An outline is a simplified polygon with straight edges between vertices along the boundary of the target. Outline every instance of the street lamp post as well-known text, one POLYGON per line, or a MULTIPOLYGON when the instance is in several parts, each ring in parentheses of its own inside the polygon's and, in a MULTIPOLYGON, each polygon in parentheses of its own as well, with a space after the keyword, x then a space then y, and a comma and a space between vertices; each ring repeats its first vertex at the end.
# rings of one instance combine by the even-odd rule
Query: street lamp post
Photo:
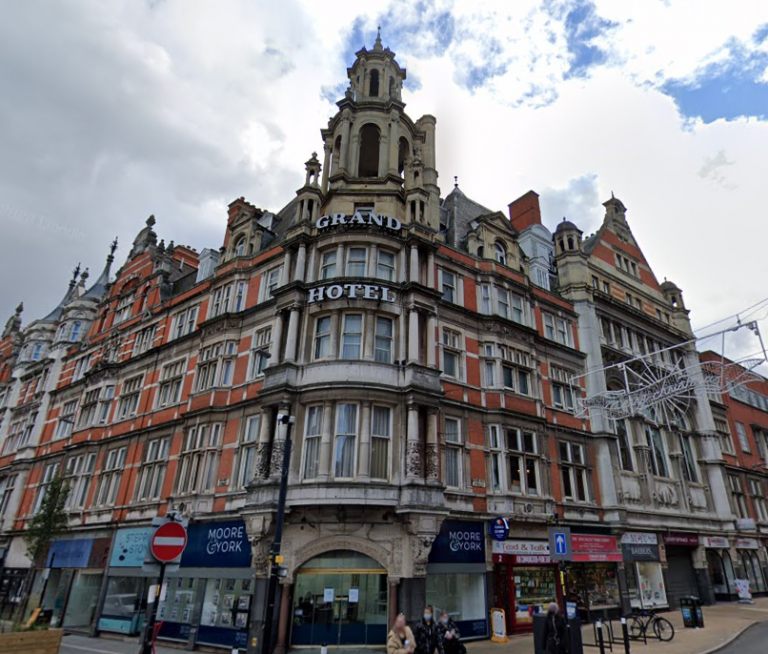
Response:
POLYGON ((278 559, 280 554, 287 490, 288 471, 291 451, 291 431, 295 421, 295 417, 285 414, 278 414, 277 419, 278 424, 286 425, 286 437, 284 448, 275 529, 275 535, 270 554, 270 574, 268 584, 262 631, 262 641, 261 654, 271 654, 272 625, 274 616, 278 579, 281 568, 278 559))

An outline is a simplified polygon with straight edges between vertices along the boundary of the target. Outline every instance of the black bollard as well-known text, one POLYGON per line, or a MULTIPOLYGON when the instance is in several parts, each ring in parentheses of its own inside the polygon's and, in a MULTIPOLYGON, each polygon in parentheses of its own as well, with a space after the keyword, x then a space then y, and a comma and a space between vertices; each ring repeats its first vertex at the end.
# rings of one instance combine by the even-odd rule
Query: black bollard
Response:
POLYGON ((626 617, 622 617, 621 620, 625 654, 630 654, 630 642, 629 631, 626 617))
POLYGON ((596 623, 596 629, 600 654, 605 654, 605 650, 604 643, 602 622, 599 619, 596 623))

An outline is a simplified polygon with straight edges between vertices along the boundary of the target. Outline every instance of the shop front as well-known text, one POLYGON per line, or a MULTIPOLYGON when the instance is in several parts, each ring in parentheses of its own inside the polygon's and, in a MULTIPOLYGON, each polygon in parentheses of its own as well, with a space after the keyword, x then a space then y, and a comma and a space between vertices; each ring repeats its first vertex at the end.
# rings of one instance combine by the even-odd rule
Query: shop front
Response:
POLYGON ((766 585, 758 554, 760 548, 760 544, 758 540, 753 538, 736 538, 734 541, 734 546, 736 550, 736 556, 734 560, 734 572, 737 579, 745 579, 749 581, 749 587, 750 591, 753 596, 764 596, 766 593, 766 585))
POLYGON ((95 622, 111 537, 81 539, 56 540, 51 543, 46 561, 46 569, 42 576, 45 590, 42 601, 42 610, 51 612, 51 626, 64 628, 70 630, 90 633, 95 622))
POLYGON ((731 601, 737 599, 737 593, 735 581, 736 578, 732 559, 729 551, 730 543, 728 537, 714 536, 701 536, 701 543, 705 549, 710 580, 716 601, 731 601))
POLYGON ((156 577, 142 569, 150 536, 153 531, 151 527, 120 529, 116 532, 110 556, 106 592, 97 626, 99 631, 118 633, 129 635, 138 635, 143 628, 147 611, 148 586, 156 582, 156 577))
POLYGON ((495 593, 499 607, 504 609, 507 617, 507 629, 509 633, 523 633, 533 630, 533 615, 540 613, 545 613, 550 602, 563 603, 560 590, 558 565, 551 560, 548 542, 543 540, 506 540, 493 542, 494 583, 495 593))
POLYGON ((621 544, 630 603, 633 609, 667 608, 668 604, 657 534, 641 532, 627 532, 622 535, 621 544))
POLYGON ((680 598, 687 597, 696 597, 704 601, 708 601, 699 588, 698 574, 694 565, 694 558, 696 550, 700 545, 698 534, 676 533, 665 533, 663 539, 667 564, 666 576, 667 598, 671 607, 678 607, 680 598))
POLYGON ((12 620, 16 611, 21 603, 26 585, 29 579, 29 568, 7 568, 5 567, 0 570, 0 620, 12 620))
POLYGON ((489 637, 489 610, 487 598, 486 537, 485 523, 479 522, 445 520, 432 546, 427 563, 426 594, 427 604, 432 604, 437 615, 444 611, 449 613, 459 628, 463 639, 485 638, 489 637))
POLYGON ((293 597, 293 625, 291 635, 291 646, 320 646, 324 644, 332 646, 380 646, 385 644, 388 631, 388 592, 387 571, 379 562, 364 554, 349 550, 334 550, 315 557, 304 563, 296 572, 295 590, 293 597))
POLYGON ((565 576, 566 602, 575 603, 579 616, 587 622, 620 613, 621 602, 619 584, 618 565, 623 559, 616 537, 602 534, 583 534, 571 533, 572 551, 572 562, 560 564, 565 576))
POLYGON ((254 588, 254 575, 251 565, 252 554, 244 522, 239 520, 189 525, 188 540, 177 571, 170 573, 160 596, 157 619, 163 623, 158 638, 183 643, 187 646, 201 645, 231 649, 247 647, 249 622, 254 588))

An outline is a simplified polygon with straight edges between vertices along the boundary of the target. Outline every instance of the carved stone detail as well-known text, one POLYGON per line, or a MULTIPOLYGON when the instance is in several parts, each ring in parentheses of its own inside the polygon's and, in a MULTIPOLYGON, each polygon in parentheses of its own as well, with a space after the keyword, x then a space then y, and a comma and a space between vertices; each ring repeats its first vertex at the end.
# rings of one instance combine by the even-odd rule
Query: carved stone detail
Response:
POLYGON ((431 550, 433 538, 422 536, 420 537, 415 537, 411 539, 411 551, 413 567, 413 573, 415 577, 421 577, 426 576, 427 559, 431 550))
POLYGON ((285 441, 277 441, 272 444, 271 461, 269 474, 274 475, 280 475, 282 472, 283 461, 285 448, 285 441))
POLYGON ((425 461, 425 476, 430 479, 437 479, 439 471, 438 466, 438 449, 436 444, 426 444, 425 461))
POLYGON ((271 447, 268 443, 262 443, 257 446, 257 460, 256 464, 255 477, 263 479, 269 476, 270 471, 271 447))
POLYGON ((270 554, 271 542, 265 536, 252 544, 253 564, 256 574, 256 576, 265 577, 269 575, 270 571, 270 554))
POLYGON ((422 472, 423 446, 417 442, 408 442, 406 448, 406 476, 411 477, 422 477, 422 472))

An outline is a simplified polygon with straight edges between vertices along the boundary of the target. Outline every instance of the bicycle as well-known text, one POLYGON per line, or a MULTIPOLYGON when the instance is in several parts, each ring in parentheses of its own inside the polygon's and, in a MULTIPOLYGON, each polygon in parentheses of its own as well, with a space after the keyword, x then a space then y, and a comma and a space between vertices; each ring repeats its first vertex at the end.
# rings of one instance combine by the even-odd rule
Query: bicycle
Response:
POLYGON ((669 642, 674 638, 675 632, 674 627, 669 620, 656 614, 651 610, 642 609, 639 614, 633 615, 629 628, 630 638, 637 640, 649 638, 649 630, 652 630, 654 637, 664 642, 669 642))

